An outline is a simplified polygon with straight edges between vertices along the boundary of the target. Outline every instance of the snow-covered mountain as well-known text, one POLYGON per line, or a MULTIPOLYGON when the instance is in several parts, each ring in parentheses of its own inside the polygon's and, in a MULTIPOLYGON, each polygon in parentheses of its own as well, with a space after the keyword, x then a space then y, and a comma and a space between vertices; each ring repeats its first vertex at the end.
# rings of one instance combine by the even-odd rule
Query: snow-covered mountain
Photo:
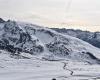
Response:
MULTIPOLYGON (((19 22, 9 20, 2 23, 0 23, 0 49, 6 50, 10 52, 11 52, 10 55, 15 56, 21 56, 19 55, 26 57, 30 55, 32 56, 33 55, 41 57, 43 59, 51 60, 64 59, 69 59, 83 61, 94 63, 100 63, 99 58, 100 60, 100 49, 97 48, 88 43, 76 38, 66 35, 64 35, 50 29, 46 28, 40 26, 27 23, 19 22)), ((30 58, 29 56, 28 58, 30 58)))
POLYGON ((50 28, 52 29, 63 34, 72 36, 78 38, 87 42, 91 44, 96 47, 100 48, 100 32, 92 32, 79 30, 69 29, 61 28, 63 29, 55 28, 50 28))

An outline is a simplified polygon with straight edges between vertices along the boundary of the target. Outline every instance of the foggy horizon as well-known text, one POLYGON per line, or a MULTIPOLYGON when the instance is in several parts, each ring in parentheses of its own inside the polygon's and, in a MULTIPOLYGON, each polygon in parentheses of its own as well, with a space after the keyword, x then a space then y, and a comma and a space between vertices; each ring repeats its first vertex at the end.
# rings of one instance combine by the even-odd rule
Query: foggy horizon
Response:
POLYGON ((51 27, 68 28, 80 29, 84 30, 95 31, 99 31, 100 27, 100 22, 99 24, 100 18, 100 1, 96 0, 40 0, 27 0, 29 1, 23 0, 0 0, 0 13, 2 19, 3 17, 6 21, 8 19, 14 20, 28 22, 40 25, 51 27))

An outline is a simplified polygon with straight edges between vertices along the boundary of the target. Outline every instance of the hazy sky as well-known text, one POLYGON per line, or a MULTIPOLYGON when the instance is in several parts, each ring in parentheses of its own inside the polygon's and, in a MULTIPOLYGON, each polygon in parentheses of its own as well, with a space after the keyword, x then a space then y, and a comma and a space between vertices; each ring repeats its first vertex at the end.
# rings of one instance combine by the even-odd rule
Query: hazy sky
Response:
POLYGON ((89 30, 93 31, 100 30, 100 0, 0 0, 0 16, 4 18, 5 19, 12 19, 22 21, 30 22, 35 23, 41 25, 53 27, 58 27, 75 28, 80 28, 85 30, 89 30), (71 27, 68 27, 69 26, 71 27), (84 27, 85 26, 87 27, 84 27))

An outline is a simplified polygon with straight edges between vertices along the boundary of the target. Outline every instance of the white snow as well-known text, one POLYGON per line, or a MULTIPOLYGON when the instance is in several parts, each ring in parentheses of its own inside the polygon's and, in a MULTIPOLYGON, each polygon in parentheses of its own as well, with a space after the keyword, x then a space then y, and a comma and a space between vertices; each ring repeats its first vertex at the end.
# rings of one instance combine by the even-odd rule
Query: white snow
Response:
POLYGON ((52 80, 52 78, 56 78, 58 80, 100 80, 100 65, 89 65, 88 63, 73 61, 69 60, 71 61, 49 61, 41 60, 35 57, 34 57, 31 59, 14 59, 9 57, 8 52, 2 51, 0 51, 1 52, 0 55, 0 80, 52 80), (72 70, 73 74, 71 76, 71 72, 72 70))

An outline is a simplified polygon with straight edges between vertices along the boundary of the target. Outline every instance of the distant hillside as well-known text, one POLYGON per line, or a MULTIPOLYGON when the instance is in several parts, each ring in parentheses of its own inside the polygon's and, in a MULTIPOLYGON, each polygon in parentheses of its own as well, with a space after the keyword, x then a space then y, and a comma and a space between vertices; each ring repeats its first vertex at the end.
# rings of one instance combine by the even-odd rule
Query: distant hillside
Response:
POLYGON ((91 44, 96 47, 100 48, 100 32, 94 32, 84 31, 80 30, 68 29, 62 28, 64 29, 54 28, 50 28, 60 33, 64 33, 63 34, 72 36, 78 38, 87 42, 91 44))

